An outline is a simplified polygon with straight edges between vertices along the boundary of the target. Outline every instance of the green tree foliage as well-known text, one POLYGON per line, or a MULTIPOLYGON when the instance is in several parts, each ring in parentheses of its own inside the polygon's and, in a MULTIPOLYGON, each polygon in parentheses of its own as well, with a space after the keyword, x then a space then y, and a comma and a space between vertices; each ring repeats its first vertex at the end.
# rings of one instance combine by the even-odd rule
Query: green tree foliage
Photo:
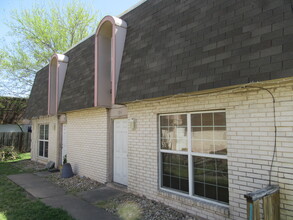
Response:
POLYGON ((98 21, 98 12, 97 12, 75 0, 62 7, 52 4, 48 9, 37 5, 32 10, 13 11, 11 15, 13 22, 6 24, 10 27, 12 36, 17 39, 13 44, 0 49, 0 95, 21 96, 28 96, 36 73, 40 69, 47 64, 54 53, 63 53, 77 43, 94 32, 98 21))
POLYGON ((11 124, 20 123, 23 118, 23 114, 24 114, 26 106, 27 106, 27 100, 24 98, 1 97, 0 97, 0 124, 11 124))

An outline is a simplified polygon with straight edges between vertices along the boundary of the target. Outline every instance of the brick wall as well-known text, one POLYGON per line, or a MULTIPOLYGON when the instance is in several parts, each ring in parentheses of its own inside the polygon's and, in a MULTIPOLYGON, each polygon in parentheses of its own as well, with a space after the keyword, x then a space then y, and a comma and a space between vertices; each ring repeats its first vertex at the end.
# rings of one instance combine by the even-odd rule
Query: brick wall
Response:
MULTIPOLYGON (((187 97, 162 99, 161 101, 149 101, 137 102, 128 104, 128 117, 137 119, 137 126, 136 130, 129 129, 129 190, 144 195, 151 199, 157 200, 184 211, 188 211, 199 216, 210 219, 246 219, 246 201, 243 194, 265 187, 268 183, 268 174, 273 153, 274 137, 272 98, 269 93, 263 90, 248 88, 250 89, 236 89, 228 91, 187 97), (217 205, 195 199, 191 199, 158 190, 158 114, 162 113, 191 112, 226 109, 228 154, 229 184, 229 208, 222 207, 217 205)), ((293 172, 292 168, 293 162, 293 96, 292 89, 293 83, 256 84, 270 89, 276 99, 276 116, 278 132, 277 141, 277 153, 272 174, 272 183, 281 186, 281 219, 288 220, 293 218, 293 172)))
POLYGON ((58 157, 57 143, 58 135, 58 121, 57 116, 52 116, 46 117, 48 116, 44 117, 41 117, 37 119, 33 119, 32 121, 32 125, 31 146, 31 156, 32 160, 37 161, 41 163, 46 163, 50 161, 56 162, 58 157), (49 126, 49 141, 48 154, 48 158, 40 157, 38 155, 38 149, 39 143, 38 145, 39 131, 39 125, 42 124, 48 124, 49 126))
POLYGON ((108 123, 107 114, 108 114, 106 109, 88 109, 90 110, 85 110, 73 112, 67 114, 67 150, 68 154, 67 156, 68 162, 72 165, 74 173, 76 173, 81 176, 85 176, 103 183, 107 182, 107 175, 108 167, 107 169, 108 147, 107 149, 108 141, 108 123))

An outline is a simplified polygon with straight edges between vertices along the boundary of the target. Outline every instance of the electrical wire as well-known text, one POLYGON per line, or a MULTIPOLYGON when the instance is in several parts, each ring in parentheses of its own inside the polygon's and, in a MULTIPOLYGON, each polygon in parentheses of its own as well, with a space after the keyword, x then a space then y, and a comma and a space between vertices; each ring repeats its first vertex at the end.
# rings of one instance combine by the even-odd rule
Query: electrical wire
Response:
MULTIPOLYGON (((247 89, 251 88, 263 90, 269 93, 272 98, 273 108, 274 137, 274 144, 273 153, 270 165, 269 176, 269 186, 271 186, 272 171, 274 162, 276 156, 277 148, 277 134, 276 115, 276 110, 275 103, 276 101, 274 96, 272 92, 268 89, 260 86, 254 85, 251 84, 255 84, 258 82, 253 82, 248 84, 236 87, 230 88, 226 88, 212 92, 209 92, 197 94, 190 94, 192 95, 184 94, 178 94, 171 96, 150 100, 136 100, 129 103, 145 102, 149 102, 160 101, 174 98, 178 97, 178 98, 182 97, 187 97, 200 96, 209 94, 218 93, 228 92, 228 91, 232 92, 238 89, 247 89)), ((284 80, 280 82, 286 82, 291 81, 293 80, 284 80)), ((128 104, 124 105, 127 106, 127 105, 128 104)))
POLYGON ((275 98, 272 92, 268 89, 262 87, 256 86, 245 86, 248 88, 255 88, 260 89, 266 91, 271 95, 273 102, 273 110, 274 126, 274 145, 273 154, 270 166, 269 175, 269 186, 271 186, 271 182, 272 170, 275 157, 277 149, 277 134, 276 117, 276 113, 275 102, 275 98))

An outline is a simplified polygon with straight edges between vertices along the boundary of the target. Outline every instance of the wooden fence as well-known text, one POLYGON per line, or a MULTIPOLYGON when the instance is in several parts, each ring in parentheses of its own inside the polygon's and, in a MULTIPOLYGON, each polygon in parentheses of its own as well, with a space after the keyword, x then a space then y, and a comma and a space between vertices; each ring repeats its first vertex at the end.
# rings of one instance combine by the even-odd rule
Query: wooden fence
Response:
POLYGON ((30 152, 31 137, 31 133, 25 132, 0 132, 0 146, 14 146, 16 150, 17 150, 20 152, 30 152))

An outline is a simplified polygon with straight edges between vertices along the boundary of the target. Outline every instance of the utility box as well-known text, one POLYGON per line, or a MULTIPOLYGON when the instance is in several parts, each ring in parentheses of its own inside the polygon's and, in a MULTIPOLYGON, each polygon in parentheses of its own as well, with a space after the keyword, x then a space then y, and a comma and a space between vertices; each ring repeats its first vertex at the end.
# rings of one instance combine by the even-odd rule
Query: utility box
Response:
POLYGON ((263 202, 263 210, 264 220, 280 220, 280 207, 279 186, 275 185, 272 185, 265 188, 249 193, 243 196, 247 199, 247 219, 250 220, 260 220, 260 200, 264 201, 263 202))

